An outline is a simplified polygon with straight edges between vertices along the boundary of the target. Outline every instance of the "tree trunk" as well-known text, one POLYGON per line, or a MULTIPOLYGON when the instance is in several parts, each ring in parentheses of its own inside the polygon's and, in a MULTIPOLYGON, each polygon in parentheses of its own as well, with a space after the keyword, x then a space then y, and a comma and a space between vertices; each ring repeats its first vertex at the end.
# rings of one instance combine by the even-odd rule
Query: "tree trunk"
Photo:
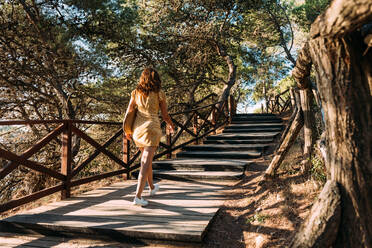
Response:
POLYGON ((362 56, 365 46, 358 31, 343 38, 336 38, 332 40, 321 38, 311 40, 309 49, 317 74, 317 84, 324 109, 325 125, 328 139, 327 162, 330 171, 331 179, 339 183, 342 200, 342 213, 340 229, 335 243, 336 247, 372 247, 372 151, 371 147, 372 141, 372 98, 369 83, 372 79, 372 55, 371 50, 366 56, 362 56))
POLYGON ((341 223, 333 247, 372 247, 372 127, 372 51, 365 53, 367 45, 363 43, 363 38, 358 28, 372 20, 372 2, 368 0, 336 0, 331 2, 330 7, 312 23, 310 35, 311 39, 300 52, 293 75, 302 88, 308 88, 303 83, 310 73, 311 63, 315 66, 317 85, 324 111, 324 117, 328 148, 327 146, 326 166, 329 170, 330 178, 338 183, 341 196, 341 223))
POLYGON ((299 230, 296 234, 289 247, 292 248, 313 248, 317 247, 322 248, 331 247, 336 237, 340 222, 341 208, 341 199, 337 185, 337 182, 328 180, 317 200, 312 207, 309 215, 301 226, 299 230))
POLYGON ((284 159, 290 148, 293 144, 300 131, 303 126, 303 113, 301 109, 298 109, 295 117, 286 136, 280 146, 266 171, 265 170, 264 179, 272 178, 274 176, 277 169, 280 165, 281 163, 284 159))
POLYGON ((310 88, 300 90, 301 106, 304 116, 304 140, 303 155, 302 168, 303 172, 307 173, 310 171, 311 165, 311 158, 313 149, 314 141, 315 141, 314 114, 311 108, 311 106, 313 99, 312 93, 310 88))
POLYGON ((282 133, 280 140, 278 143, 278 146, 280 146, 283 142, 288 133, 293 122, 296 116, 298 111, 301 110, 301 104, 299 103, 300 95, 299 97, 299 92, 297 89, 291 88, 290 90, 291 94, 292 110, 293 110, 290 118, 286 126, 286 127, 282 133))
POLYGON ((236 66, 234 62, 232 57, 229 55, 224 47, 220 45, 217 45, 217 48, 218 54, 224 58, 228 66, 229 71, 228 78, 227 82, 226 82, 221 95, 219 99, 219 101, 224 101, 228 100, 228 96, 229 98, 231 88, 234 86, 236 79, 236 66))

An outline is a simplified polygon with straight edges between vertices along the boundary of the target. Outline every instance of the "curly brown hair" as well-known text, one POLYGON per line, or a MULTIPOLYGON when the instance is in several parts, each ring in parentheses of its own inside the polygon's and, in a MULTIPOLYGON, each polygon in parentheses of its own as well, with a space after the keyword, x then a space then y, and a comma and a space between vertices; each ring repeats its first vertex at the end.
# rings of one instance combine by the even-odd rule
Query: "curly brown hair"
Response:
POLYGON ((156 93, 160 91, 161 84, 161 80, 159 75, 157 71, 154 69, 149 67, 144 69, 139 80, 139 82, 136 88, 139 92, 141 94, 147 97, 151 91, 156 92, 156 93))

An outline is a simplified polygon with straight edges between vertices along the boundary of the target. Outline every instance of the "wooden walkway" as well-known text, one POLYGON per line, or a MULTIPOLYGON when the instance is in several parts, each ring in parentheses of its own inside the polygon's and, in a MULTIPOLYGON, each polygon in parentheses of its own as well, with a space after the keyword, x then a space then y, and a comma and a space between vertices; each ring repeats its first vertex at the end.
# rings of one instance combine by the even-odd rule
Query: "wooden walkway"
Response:
MULTIPOLYGON (((114 239, 136 241, 143 240, 181 242, 186 242, 200 245, 214 217, 223 203, 226 199, 226 192, 231 184, 235 183, 243 176, 245 167, 249 165, 249 159, 260 157, 272 143, 279 134, 283 127, 282 120, 271 114, 249 114, 233 116, 232 124, 226 127, 221 134, 208 136, 203 145, 189 146, 177 154, 177 159, 154 162, 154 177, 160 179, 160 191, 156 196, 150 197, 146 191, 144 197, 149 201, 149 205, 144 208, 132 205, 137 181, 133 180, 118 183, 79 195, 66 200, 53 203, 4 219, 0 221, 0 232, 7 233, 20 230, 44 235, 43 238, 32 239, 29 243, 18 245, 11 245, 7 247, 48 247, 41 244, 33 245, 40 240, 45 240, 46 236, 55 234, 78 235, 83 234, 91 237, 104 236, 114 239)), ((9 241, 10 237, 0 236, 0 245, 9 241)))
POLYGON ((87 192, 77 197, 73 197, 67 200, 52 203, 2 220, 0 231, 5 232, 21 228, 25 230, 29 229, 41 233, 48 231, 56 231, 60 233, 79 233, 114 236, 121 238, 155 239, 176 241, 201 242, 209 224, 225 199, 225 190, 228 183, 220 182, 180 182, 163 180, 159 182, 161 189, 158 195, 150 197, 144 192, 144 197, 149 200, 149 205, 145 207, 132 206, 132 202, 136 187, 136 180, 126 181, 127 182, 116 183, 110 186, 87 192))

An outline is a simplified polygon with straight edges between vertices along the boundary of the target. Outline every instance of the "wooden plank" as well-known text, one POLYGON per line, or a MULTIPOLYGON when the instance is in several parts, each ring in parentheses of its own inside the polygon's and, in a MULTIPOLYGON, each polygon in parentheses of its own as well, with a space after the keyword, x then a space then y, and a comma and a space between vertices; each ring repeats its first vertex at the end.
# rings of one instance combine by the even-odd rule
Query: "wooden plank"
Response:
MULTIPOLYGON (((118 205, 120 204, 113 205, 105 204, 107 205, 100 204, 96 205, 82 204, 78 206, 74 205, 64 205, 52 204, 54 205, 43 206, 26 212, 23 214, 37 214, 44 213, 63 214, 70 215, 75 214, 80 211, 87 211, 90 213, 95 213, 96 215, 107 216, 118 215, 122 216, 126 215, 131 216, 136 216, 136 214, 139 219, 139 216, 154 217, 161 216, 161 217, 178 219, 183 216, 202 217, 210 217, 214 215, 216 211, 215 207, 208 208, 188 207, 182 209, 174 207, 167 207, 158 209, 149 207, 150 208, 138 208, 137 206, 129 207, 124 204, 118 205)), ((84 212, 83 215, 87 215, 84 212)))
POLYGON ((76 120, 67 119, 63 120, 18 120, 4 121, 0 121, 0 126, 7 125, 33 125, 37 124, 60 123, 64 123, 69 122, 73 123, 90 124, 95 124, 114 125, 122 125, 122 123, 120 122, 108 122, 100 121, 80 120, 76 120))
MULTIPOLYGON (((196 110, 199 110, 207 108, 212 106, 216 106, 217 105, 225 102, 226 101, 222 101, 214 103, 207 105, 203 106, 191 109, 192 110, 177 112, 178 113, 173 113, 169 114, 171 117, 177 115, 184 114, 192 112, 196 110)), ((224 106, 223 104, 222 106, 224 106)))
MULTIPOLYGON (((136 159, 140 156, 141 152, 139 149, 133 156, 129 162, 129 164, 128 162, 129 166, 133 164, 136 159)), ((133 170, 131 168, 130 166, 130 170, 133 170)))
MULTIPOLYGON (((72 178, 79 172, 88 164, 101 153, 99 150, 95 150, 95 152, 88 158, 84 161, 72 171, 71 175, 71 179, 72 178)), ((114 135, 108 139, 102 147, 105 148, 106 148, 114 141, 124 132, 122 131, 124 130, 120 129, 114 135)), ((128 164, 127 161, 124 161, 124 162, 128 164)), ((125 155, 125 152, 124 153, 125 155)))
POLYGON ((107 156, 113 160, 113 161, 122 166, 125 168, 127 167, 127 164, 125 163, 114 155, 114 154, 107 150, 98 143, 93 139, 82 131, 77 128, 74 126, 71 127, 71 128, 73 132, 74 133, 85 140, 99 151, 107 156))
POLYGON ((100 180, 105 178, 110 177, 117 175, 124 174, 128 172, 128 169, 122 169, 118 170, 101 174, 85 178, 76 180, 75 181, 71 181, 70 186, 71 184, 71 187, 77 186, 88 183, 93 181, 100 180))
POLYGON ((118 242, 108 240, 90 239, 78 237, 75 238, 71 237, 52 237, 43 235, 27 234, 8 233, 4 232, 0 232, 0 243, 2 248, 7 247, 17 248, 22 247, 40 247, 51 248, 49 247, 58 248, 69 248, 102 247, 130 247, 122 244, 118 242))
MULTIPOLYGON (((222 124, 217 126, 217 127, 206 132, 204 134, 192 139, 172 148, 171 151, 174 151, 184 147, 185 146, 194 142, 199 139, 201 139, 208 135, 209 134, 216 131, 218 128, 225 124, 225 123, 222 124)), ((161 157, 169 152, 168 150, 161 153, 155 155, 154 158, 155 159, 161 157)))
POLYGON ((142 221, 131 221, 102 218, 97 218, 95 223, 89 218, 72 216, 69 220, 59 220, 60 216, 53 216, 49 215, 47 219, 38 219, 37 223, 35 223, 35 219, 31 216, 31 217, 14 218, 12 223, 7 223, 3 220, 0 226, 0 230, 7 225, 14 226, 14 225, 25 228, 65 232, 66 233, 82 233, 95 235, 105 233, 109 235, 119 233, 137 238, 152 239, 181 240, 180 241, 188 240, 200 242, 202 238, 206 225, 201 225, 199 224, 193 225, 182 223, 173 222, 163 223, 157 223, 142 221))
POLYGON ((211 108, 211 109, 204 118, 200 113, 196 111, 196 115, 200 117, 203 121, 203 123, 201 123, 198 134, 199 134, 201 130, 209 125, 209 126, 214 127, 214 124, 208 120, 208 118, 211 114, 213 110, 213 108, 211 108))
POLYGON ((33 247, 44 248, 57 247, 57 245, 61 243, 62 239, 59 242, 57 241, 44 240, 41 238, 25 239, 21 237, 17 236, 19 237, 9 238, 1 238, 0 236, 0 243, 2 248, 29 248, 33 247))
MULTIPOLYGON (((95 210, 93 211, 102 212, 106 211, 110 214, 118 212, 122 215, 126 215, 131 216, 136 215, 146 219, 149 218, 159 216, 166 218, 170 217, 177 218, 181 216, 187 217, 188 216, 198 217, 203 216, 213 217, 217 210, 220 205, 208 208, 204 206, 198 206, 194 207, 190 206, 183 207, 175 206, 166 206, 162 205, 162 208, 158 208, 155 204, 149 207, 143 208, 136 206, 132 206, 130 202, 119 204, 118 202, 115 204, 99 204, 95 206, 88 204, 83 203, 79 205, 82 209, 95 210)), ((56 205, 49 205, 39 209, 28 211, 24 214, 36 214, 48 212, 62 214, 66 214, 71 213, 76 210, 76 206, 69 206, 54 204, 56 205)))
POLYGON ((66 177, 60 173, 47 168, 36 162, 29 160, 26 159, 13 153, 0 148, 0 157, 2 157, 8 160, 16 162, 36 171, 47 174, 50 176, 60 180, 64 181, 66 177))
POLYGON ((1 205, 0 206, 0 213, 11 209, 24 204, 28 203, 57 192, 63 189, 63 185, 56 185, 58 186, 51 187, 47 189, 42 190, 32 194, 18 199, 12 200, 8 202, 1 205))
MULTIPOLYGON (((62 124, 59 126, 40 140, 33 146, 24 152, 20 157, 27 159, 37 152, 48 143, 62 132, 64 128, 64 124, 62 124)), ((12 171, 19 165, 19 163, 12 161, 4 168, 0 171, 0 180, 2 179, 12 171)))
POLYGON ((187 127, 188 126, 184 126, 176 120, 172 118, 173 123, 181 128, 181 130, 183 130, 190 134, 191 136, 196 137, 198 136, 194 133, 195 132, 189 130, 187 127))
POLYGON ((194 117, 195 113, 192 113, 184 123, 184 125, 183 123, 181 127, 180 125, 180 131, 178 131, 178 132, 175 136, 171 144, 172 147, 177 141, 183 132, 183 131, 187 129, 187 127, 186 127, 189 122, 190 124, 193 117, 194 117))
POLYGON ((118 233, 136 238, 161 239, 200 242, 209 223, 214 217, 220 206, 225 199, 224 192, 226 184, 222 182, 195 183, 191 182, 174 182, 165 180, 160 182, 161 188, 158 195, 147 198, 150 203, 147 207, 140 207, 132 205, 136 185, 135 181, 121 182, 85 193, 77 197, 73 197, 66 200, 52 203, 8 218, 0 222, 0 231, 15 225, 27 229, 42 229, 61 232, 84 233, 96 234, 101 233, 111 234, 118 233))
POLYGON ((82 221, 86 221, 100 225, 108 221, 119 221, 143 223, 152 223, 162 225, 160 224, 166 225, 170 223, 176 224, 193 225, 206 225, 216 212, 216 208, 213 214, 195 215, 184 215, 180 214, 174 215, 163 215, 159 214, 157 215, 149 214, 145 216, 139 215, 135 212, 131 214, 127 212, 115 211, 112 210, 108 211, 98 211, 90 209, 85 208, 77 211, 71 212, 67 214, 62 214, 64 213, 63 209, 57 209, 53 210, 53 213, 34 213, 18 215, 14 219, 10 218, 4 221, 17 222, 17 219, 28 218, 28 217, 36 219, 35 223, 50 223, 48 222, 50 219, 52 224, 56 220, 59 222, 74 223, 82 221))
POLYGON ((71 184, 70 186, 71 178, 71 169, 72 155, 72 134, 71 129, 72 123, 69 122, 65 124, 66 128, 63 131, 62 137, 61 166, 61 174, 65 175, 66 180, 64 180, 63 184, 64 188, 61 192, 61 199, 65 199, 70 197, 71 191, 71 184))

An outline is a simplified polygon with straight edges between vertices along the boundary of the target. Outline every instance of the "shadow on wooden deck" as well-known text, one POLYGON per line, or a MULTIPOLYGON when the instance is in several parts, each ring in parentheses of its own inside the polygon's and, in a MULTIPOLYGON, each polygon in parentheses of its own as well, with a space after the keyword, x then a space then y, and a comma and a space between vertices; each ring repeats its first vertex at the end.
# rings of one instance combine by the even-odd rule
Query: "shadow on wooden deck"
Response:
MULTIPOLYGON (((9 217, 0 221, 0 232, 21 232, 39 234, 47 236, 51 235, 99 237, 108 237, 112 240, 123 240, 139 245, 144 244, 144 240, 152 240, 200 243, 203 238, 210 223, 225 199, 225 191, 229 185, 225 182, 180 182, 163 180, 159 182, 161 189, 156 196, 150 197, 145 190, 143 197, 150 201, 148 207, 140 207, 132 205, 134 195, 136 187, 136 180, 117 183, 97 189, 63 201, 56 202, 9 217)), ((32 246, 37 240, 30 240, 32 246)))

